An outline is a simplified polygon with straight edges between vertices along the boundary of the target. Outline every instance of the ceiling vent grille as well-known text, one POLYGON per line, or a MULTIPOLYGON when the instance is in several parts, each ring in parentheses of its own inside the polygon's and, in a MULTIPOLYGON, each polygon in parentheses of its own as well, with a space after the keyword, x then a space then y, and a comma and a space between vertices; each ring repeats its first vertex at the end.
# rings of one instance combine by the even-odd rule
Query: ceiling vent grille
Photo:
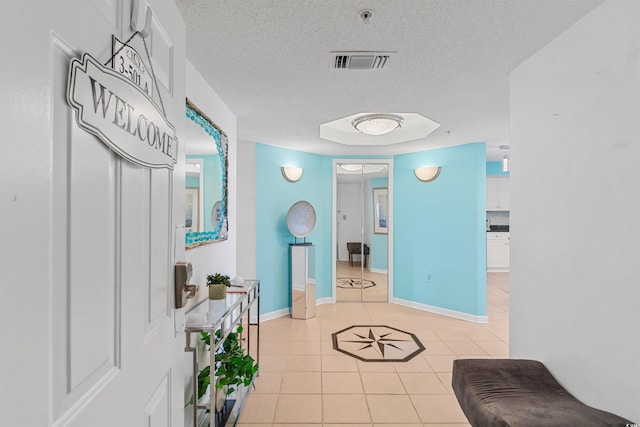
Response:
POLYGON ((381 69, 389 65, 389 61, 395 54, 395 52, 332 52, 331 68, 337 70, 341 69, 362 70, 381 69))

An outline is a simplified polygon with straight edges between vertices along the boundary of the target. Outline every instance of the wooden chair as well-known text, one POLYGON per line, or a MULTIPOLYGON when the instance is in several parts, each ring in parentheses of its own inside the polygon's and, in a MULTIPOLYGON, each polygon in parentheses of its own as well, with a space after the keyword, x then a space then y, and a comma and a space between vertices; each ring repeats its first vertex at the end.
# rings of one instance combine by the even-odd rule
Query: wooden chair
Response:
POLYGON ((352 267, 353 265, 353 255, 361 255, 362 258, 361 248, 364 247, 364 267, 367 268, 368 262, 368 256, 370 251, 368 245, 364 244, 363 246, 361 242, 347 242, 347 247, 349 254, 349 262, 352 267))

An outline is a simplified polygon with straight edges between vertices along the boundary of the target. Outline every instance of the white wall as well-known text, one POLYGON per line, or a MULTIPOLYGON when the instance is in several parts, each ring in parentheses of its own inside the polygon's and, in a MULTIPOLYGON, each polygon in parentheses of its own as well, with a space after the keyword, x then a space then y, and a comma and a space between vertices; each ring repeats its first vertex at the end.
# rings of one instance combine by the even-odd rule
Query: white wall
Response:
MULTIPOLYGON (((226 241, 201 246, 182 252, 186 260, 192 263, 193 271, 191 283, 204 285, 208 274, 219 272, 234 277, 236 272, 237 216, 237 192, 238 185, 236 180, 237 172, 237 121, 235 116, 224 102, 209 85, 195 68, 190 61, 186 60, 186 97, 228 135, 228 195, 227 206, 229 222, 229 233, 226 241)), ((184 379, 185 401, 192 395, 191 357, 184 356, 184 379)), ((192 306, 192 301, 207 297, 209 289, 205 286, 201 286, 197 298, 193 300, 188 300, 186 308, 177 312, 176 329, 180 330, 184 321, 184 311, 192 306)), ((186 406, 184 413, 184 425, 190 425, 192 418, 193 406, 186 406)), ((184 246, 184 235, 182 232, 181 239, 177 244, 184 246)), ((180 248, 175 253, 181 253, 180 248)), ((184 116, 185 124, 188 119, 184 116)), ((184 153, 180 154, 184 160, 184 153)))
POLYGON ((640 422, 640 266, 640 33, 640 3, 636 0, 609 0, 514 70, 511 75, 511 234, 512 240, 510 357, 541 360, 568 390, 585 403, 640 422))
MULTIPOLYGON (((348 261, 349 257, 347 249, 347 242, 362 242, 361 232, 363 221, 363 213, 362 209, 363 199, 363 194, 362 183, 352 183, 337 183, 338 201, 338 241, 338 259, 341 261, 348 261)), ((361 256, 355 256, 354 261, 359 261, 361 256)))
POLYGON ((237 215, 238 230, 237 249, 237 273, 240 277, 247 278, 257 278, 256 267, 256 162, 255 143, 241 141, 238 145, 238 151, 237 164, 239 173, 237 175, 238 192, 237 215))
POLYGON ((193 267, 192 283, 206 284, 206 275, 218 272, 234 277, 236 273, 237 211, 237 139, 237 121, 235 116, 224 102, 208 84, 191 63, 187 59, 186 68, 186 97, 218 125, 228 135, 228 196, 227 205, 229 221, 229 233, 227 241, 200 246, 186 251, 186 260, 191 262, 193 267))

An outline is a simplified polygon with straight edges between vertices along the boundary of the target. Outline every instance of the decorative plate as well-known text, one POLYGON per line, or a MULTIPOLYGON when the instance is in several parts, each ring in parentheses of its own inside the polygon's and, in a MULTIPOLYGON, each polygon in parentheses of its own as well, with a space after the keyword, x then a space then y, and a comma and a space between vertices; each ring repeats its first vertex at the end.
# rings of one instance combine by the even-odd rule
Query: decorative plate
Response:
POLYGON ((312 205, 306 201, 298 201, 291 206, 287 215, 287 225, 290 232, 296 237, 300 238, 308 236, 314 229, 316 222, 316 214, 312 205))

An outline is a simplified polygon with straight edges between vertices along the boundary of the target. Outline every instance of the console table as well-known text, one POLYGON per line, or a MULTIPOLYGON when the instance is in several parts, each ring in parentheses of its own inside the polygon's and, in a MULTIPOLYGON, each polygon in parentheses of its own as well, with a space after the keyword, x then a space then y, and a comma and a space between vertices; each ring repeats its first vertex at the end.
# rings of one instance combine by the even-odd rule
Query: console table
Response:
MULTIPOLYGON (((194 410, 193 427, 197 427, 204 422, 205 411, 209 410, 207 426, 214 427, 221 423, 217 418, 215 409, 216 395, 219 391, 215 388, 215 355, 222 345, 225 339, 240 325, 244 324, 244 330, 240 337, 246 344, 246 353, 253 356, 259 366, 259 316, 260 280, 246 280, 243 287, 228 287, 226 300, 216 301, 205 299, 197 304, 185 314, 198 313, 204 318, 204 322, 197 322, 189 321, 185 328, 186 341, 185 352, 192 352, 194 410), (204 404, 197 403, 198 389, 198 377, 199 369, 197 361, 198 357, 193 335, 202 333, 207 331, 210 335, 209 363, 211 367, 210 392, 209 402, 204 404), (252 328, 256 330, 255 353, 252 354, 251 333, 252 328), (215 334, 217 330, 221 331, 221 339, 216 343, 215 334), (252 322, 252 312, 256 318, 252 322)), ((233 396, 236 402, 233 408, 229 409, 229 415, 225 425, 235 425, 240 415, 242 408, 250 387, 235 391, 233 396)))

